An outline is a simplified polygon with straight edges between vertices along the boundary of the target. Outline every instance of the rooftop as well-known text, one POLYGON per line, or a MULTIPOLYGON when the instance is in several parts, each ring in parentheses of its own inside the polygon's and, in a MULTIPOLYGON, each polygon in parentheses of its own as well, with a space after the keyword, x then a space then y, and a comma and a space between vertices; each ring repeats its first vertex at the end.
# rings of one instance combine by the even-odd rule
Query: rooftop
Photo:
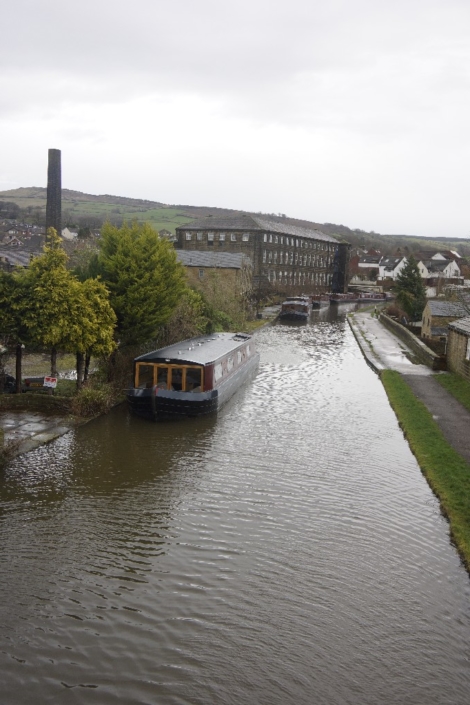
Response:
POLYGON ((436 317, 434 316, 451 317, 453 316, 458 317, 463 317, 468 312, 465 306, 459 302, 440 300, 430 299, 427 304, 430 308, 431 316, 436 317))
POLYGON ((465 334, 470 336, 470 316, 462 318, 449 324, 449 328, 465 334))
POLYGON ((239 231, 254 231, 269 232, 308 238, 327 242, 338 243, 337 239, 318 230, 292 224, 288 222, 278 221, 263 216, 243 214, 233 216, 212 216, 205 218, 198 219, 190 223, 178 227, 176 231, 198 231, 217 230, 228 231, 232 230, 239 231))

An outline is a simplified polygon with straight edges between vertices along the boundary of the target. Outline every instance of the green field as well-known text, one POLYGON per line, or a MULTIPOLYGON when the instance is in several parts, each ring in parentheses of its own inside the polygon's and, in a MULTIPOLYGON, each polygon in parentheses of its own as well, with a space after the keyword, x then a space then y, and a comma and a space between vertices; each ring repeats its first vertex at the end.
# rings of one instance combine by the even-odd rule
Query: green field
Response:
MULTIPOLYGON (((114 223, 126 220, 130 222, 136 220, 141 223, 149 223, 158 231, 165 229, 174 234, 176 227, 192 221, 199 217, 206 216, 209 212, 230 213, 237 212, 223 209, 211 209, 188 206, 176 207, 150 201, 106 195, 96 196, 63 189, 62 194, 62 221, 64 225, 78 226, 85 224, 88 218, 93 227, 98 227, 104 222, 109 221, 114 223)), ((45 220, 47 190, 44 188, 30 187, 0 192, 0 202, 16 203, 24 212, 26 220, 45 220)))

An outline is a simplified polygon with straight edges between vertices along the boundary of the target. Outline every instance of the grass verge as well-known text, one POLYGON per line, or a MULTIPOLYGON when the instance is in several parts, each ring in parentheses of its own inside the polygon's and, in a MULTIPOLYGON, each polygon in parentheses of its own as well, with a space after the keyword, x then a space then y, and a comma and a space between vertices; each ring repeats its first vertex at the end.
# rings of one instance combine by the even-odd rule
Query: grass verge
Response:
POLYGON ((440 502, 442 512, 449 520, 451 537, 468 571, 470 572, 470 467, 460 455, 448 444, 439 428, 424 404, 416 398, 411 390, 398 372, 387 370, 382 373, 381 378, 392 407, 396 414, 403 431, 427 481, 440 502))
POLYGON ((461 376, 454 373, 447 373, 441 374, 435 376, 436 381, 459 401, 466 409, 470 411, 470 382, 461 376))

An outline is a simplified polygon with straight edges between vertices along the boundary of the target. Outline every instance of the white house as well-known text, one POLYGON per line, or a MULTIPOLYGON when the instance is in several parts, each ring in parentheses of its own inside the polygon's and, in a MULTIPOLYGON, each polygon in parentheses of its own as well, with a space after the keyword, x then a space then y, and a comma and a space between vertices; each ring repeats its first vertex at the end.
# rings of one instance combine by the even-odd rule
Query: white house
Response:
POLYGON ((67 226, 66 228, 62 229, 61 234, 62 238, 66 240, 73 240, 77 238, 78 237, 78 233, 74 231, 70 231, 67 226))
POLYGON ((394 256, 382 258, 379 265, 379 279, 390 279, 395 280, 407 262, 406 257, 394 256))
POLYGON ((422 278, 427 279, 432 277, 449 279, 461 277, 460 267, 455 260, 449 260, 445 258, 436 257, 426 261, 420 260, 418 263, 418 267, 422 278))

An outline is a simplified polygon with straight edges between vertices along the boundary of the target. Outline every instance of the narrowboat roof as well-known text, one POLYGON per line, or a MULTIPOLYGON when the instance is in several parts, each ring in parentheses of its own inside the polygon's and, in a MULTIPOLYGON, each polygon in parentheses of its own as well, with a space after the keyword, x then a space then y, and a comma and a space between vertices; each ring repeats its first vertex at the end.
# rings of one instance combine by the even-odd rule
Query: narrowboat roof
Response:
POLYGON ((213 333, 188 339, 166 347, 158 349, 135 358, 134 362, 165 362, 208 365, 213 362, 235 350, 251 339, 252 336, 242 333, 213 333))

